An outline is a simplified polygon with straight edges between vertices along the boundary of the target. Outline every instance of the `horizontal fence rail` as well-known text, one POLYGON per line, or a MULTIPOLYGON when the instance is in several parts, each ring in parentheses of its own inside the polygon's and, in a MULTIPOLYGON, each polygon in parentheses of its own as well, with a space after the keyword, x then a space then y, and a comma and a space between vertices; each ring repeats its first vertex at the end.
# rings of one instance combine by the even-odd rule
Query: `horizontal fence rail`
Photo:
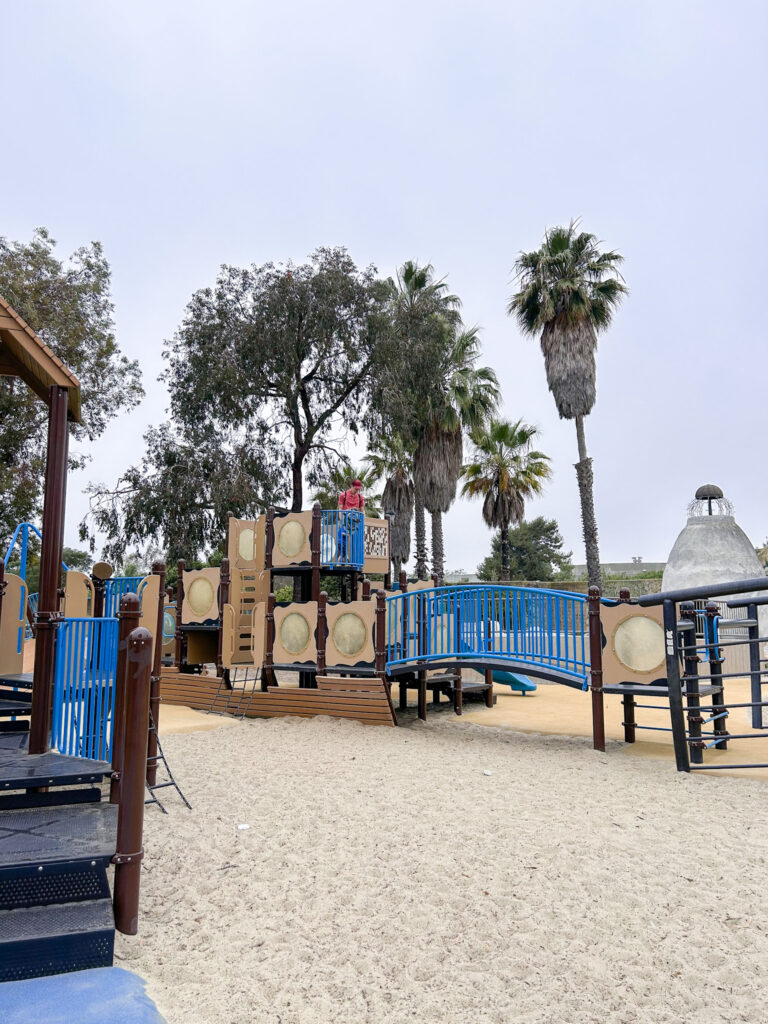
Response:
POLYGON ((59 752, 73 756, 106 760, 111 758, 112 736, 118 645, 118 619, 109 617, 104 619, 82 618, 64 618, 57 627, 52 733, 52 744, 59 752))
POLYGON ((393 595, 387 598, 387 666, 477 659, 486 662, 510 662, 552 672, 579 682, 586 688, 590 665, 587 604, 586 596, 572 593, 490 585, 479 587, 446 587, 393 595))
POLYGON ((332 569, 341 568, 362 569, 365 559, 364 547, 365 529, 364 512, 351 510, 324 510, 321 512, 320 561, 322 566, 332 569))

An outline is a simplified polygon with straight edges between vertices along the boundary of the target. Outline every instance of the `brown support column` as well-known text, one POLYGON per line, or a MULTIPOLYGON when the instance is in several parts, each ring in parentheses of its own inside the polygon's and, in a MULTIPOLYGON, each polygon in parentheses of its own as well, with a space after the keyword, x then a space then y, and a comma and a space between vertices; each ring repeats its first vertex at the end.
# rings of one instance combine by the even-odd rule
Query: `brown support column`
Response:
POLYGON ((310 540, 311 546, 311 601, 319 601, 320 589, 320 566, 321 544, 321 507, 319 502, 315 502, 312 509, 312 515, 311 536, 310 540))
POLYGON ((400 591, 404 593, 407 592, 408 585, 407 574, 405 571, 400 571, 398 582, 400 591))
MULTIPOLYGON (((636 740, 636 704, 634 695, 627 693, 622 696, 624 737, 626 743, 634 743, 636 740)), ((622 588, 619 593, 619 603, 629 603, 631 595, 629 589, 622 588)))
POLYGON ((275 509, 271 505, 266 512, 265 539, 266 550, 265 555, 265 568, 271 571, 273 567, 274 528, 274 523, 275 509))
POLYGON ((596 587, 590 587, 588 593, 591 691, 593 734, 593 749, 605 752, 605 737, 603 691, 602 650, 602 633, 600 613, 600 590, 596 587))
POLYGON ((126 684, 124 726, 124 755, 117 828, 116 853, 112 859, 115 866, 113 903, 116 929, 125 934, 136 935, 138 928, 141 862, 143 858, 144 783, 146 770, 149 699, 152 658, 152 636, 148 629, 136 628, 129 636, 123 657, 126 662, 126 684))
POLYGON ((152 564, 152 574, 159 576, 158 599, 158 605, 154 644, 154 654, 151 679, 150 694, 150 707, 151 723, 154 727, 149 730, 146 781, 150 786, 154 786, 156 782, 157 770, 157 730, 159 726, 160 696, 160 682, 162 651, 162 637, 164 614, 164 596, 166 570, 165 563, 159 561, 152 564))
POLYGON ((49 749, 56 628, 59 617, 59 593, 63 539, 68 448, 68 425, 67 421, 68 389, 53 385, 49 392, 49 413, 40 570, 39 597, 31 710, 29 754, 42 753, 49 749))
POLYGON ((219 607, 218 626, 217 663, 217 675, 221 678, 224 672, 223 661, 223 628, 224 606, 229 603, 230 597, 230 588, 231 582, 229 557, 225 557, 222 561, 220 569, 219 607))
POLYGON ((487 688, 485 694, 486 707, 492 708, 494 705, 493 676, 493 668, 485 668, 485 680, 487 688))
POLYGON ((175 646, 175 657, 177 670, 181 672, 182 659, 183 637, 181 626, 182 626, 182 608, 184 597, 184 590, 183 577, 185 569, 185 560, 178 560, 177 567, 178 575, 176 593, 176 623, 175 646))
POLYGON ((326 611, 328 597, 327 592, 323 591, 319 594, 317 617, 317 635, 316 639, 317 653, 317 675, 324 675, 326 671, 326 644, 327 640, 326 611))
POLYGON ((269 686, 277 683, 273 667, 274 659, 273 651, 274 647, 275 631, 274 617, 275 601, 275 596, 273 592, 270 592, 267 599, 266 622, 266 642, 264 670, 262 674, 262 691, 266 692, 269 686))
POLYGON ((371 598, 371 581, 367 578, 363 578, 362 585, 362 601, 369 601, 371 598))
MULTIPOLYGON (((0 625, 2 622, 2 618, 3 598, 7 584, 4 578, 5 571, 3 558, 0 556, 0 625)), ((28 602, 27 607, 28 609, 28 602)))
POLYGON ((126 593, 121 599, 118 615, 119 629, 118 657, 115 684, 115 701, 113 715, 112 750, 112 776, 110 786, 110 803, 119 803, 120 797, 125 728, 126 659, 129 635, 138 627, 140 615, 140 603, 137 593, 126 593))
POLYGON ((375 638, 375 670, 378 677, 382 680, 394 722, 397 724, 397 719, 391 695, 391 687, 386 675, 386 592, 379 589, 376 593, 375 638))

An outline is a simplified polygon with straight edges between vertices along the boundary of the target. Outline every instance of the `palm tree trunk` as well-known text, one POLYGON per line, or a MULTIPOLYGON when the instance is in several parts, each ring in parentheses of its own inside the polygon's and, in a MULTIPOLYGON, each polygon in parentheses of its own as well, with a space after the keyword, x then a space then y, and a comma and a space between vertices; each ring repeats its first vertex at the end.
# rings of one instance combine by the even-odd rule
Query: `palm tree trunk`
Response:
POLYGON ((578 415, 575 419, 576 425, 579 462, 575 465, 580 495, 583 532, 585 546, 588 578, 589 586, 602 587, 597 525, 594 506, 592 461, 587 454, 583 417, 578 415))
POLYGON ((392 578, 393 584, 397 585, 399 578, 402 566, 402 562, 397 559, 393 559, 392 563, 393 569, 393 574, 392 578))
POLYGON ((511 574, 510 564, 509 525, 504 525, 500 528, 501 554, 501 565, 500 580, 503 582, 509 582, 511 574))
POLYGON ((416 548, 416 575, 418 580, 427 580, 427 559, 426 526, 425 510, 422 497, 417 494, 415 498, 414 516, 415 520, 416 548))
POLYGON ((432 571, 437 580, 436 585, 442 587, 444 580, 444 550, 442 520, 442 513, 439 511, 431 513, 432 527, 432 571))

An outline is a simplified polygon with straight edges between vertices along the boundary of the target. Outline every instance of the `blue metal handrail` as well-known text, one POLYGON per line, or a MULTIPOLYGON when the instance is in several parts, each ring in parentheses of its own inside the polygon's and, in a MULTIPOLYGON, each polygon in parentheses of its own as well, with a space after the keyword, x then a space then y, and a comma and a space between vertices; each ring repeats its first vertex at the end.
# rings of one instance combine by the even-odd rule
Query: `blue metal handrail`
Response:
POLYGON ((65 618, 59 621, 56 638, 52 732, 52 746, 64 754, 109 761, 112 751, 112 733, 118 648, 118 619, 110 617, 101 619, 85 618, 65 618))
MULTIPOLYGON (((20 552, 20 565, 18 575, 24 580, 26 580, 29 538, 30 530, 42 543, 42 535, 39 529, 33 524, 24 522, 17 525, 11 539, 4 557, 4 568, 7 568, 19 535, 21 535, 20 552)), ((67 573, 68 567, 62 559, 62 568, 67 573)))
POLYGON ((578 681, 586 688, 589 670, 589 649, 587 599, 584 595, 565 592, 493 585, 473 587, 443 587, 393 595, 387 598, 387 665, 394 666, 406 664, 470 660, 527 665, 578 681))
POLYGON ((352 510, 325 510, 321 511, 320 562, 322 566, 331 569, 343 568, 362 569, 365 559, 364 545, 365 531, 365 517, 363 512, 352 510))

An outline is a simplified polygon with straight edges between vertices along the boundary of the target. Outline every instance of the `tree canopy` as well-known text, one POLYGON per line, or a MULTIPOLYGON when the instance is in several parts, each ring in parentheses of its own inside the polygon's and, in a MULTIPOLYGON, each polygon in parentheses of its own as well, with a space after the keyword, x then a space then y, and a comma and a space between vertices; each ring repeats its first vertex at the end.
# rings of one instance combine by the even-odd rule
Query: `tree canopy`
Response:
MULTIPOLYGON (((116 342, 110 286, 112 274, 100 242, 78 248, 69 259, 62 260, 55 254, 56 241, 41 227, 27 244, 0 237, 0 294, 78 378, 81 384, 82 424, 69 426, 75 444, 70 451, 70 467, 82 467, 89 458, 84 444, 100 436, 111 420, 132 408, 144 397, 138 363, 124 355, 116 342)), ((17 522, 33 520, 41 514, 45 460, 47 408, 21 381, 11 377, 0 377, 0 537, 9 536, 17 522)))
MULTIPOLYGON (((571 552, 563 551, 563 539, 556 521, 539 516, 509 530, 511 579, 526 581, 550 581, 557 578, 569 579, 572 571, 571 552)), ((477 573, 480 579, 486 581, 498 581, 501 577, 501 536, 495 533, 492 542, 491 553, 478 567, 477 573)))

